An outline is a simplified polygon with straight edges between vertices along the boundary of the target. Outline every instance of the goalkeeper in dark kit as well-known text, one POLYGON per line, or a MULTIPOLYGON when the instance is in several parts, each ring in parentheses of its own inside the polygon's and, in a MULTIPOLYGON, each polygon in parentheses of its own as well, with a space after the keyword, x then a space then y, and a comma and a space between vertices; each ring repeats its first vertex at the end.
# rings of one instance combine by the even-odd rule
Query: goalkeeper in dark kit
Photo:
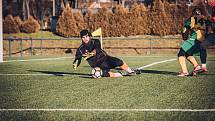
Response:
POLYGON ((110 69, 114 69, 114 68, 118 67, 123 70, 124 70, 130 75, 135 75, 136 73, 135 71, 130 68, 127 64, 120 59, 109 55, 101 48, 101 44, 99 39, 93 39, 91 33, 87 30, 82 30, 80 33, 80 38, 81 36, 82 43, 79 47, 76 52, 75 59, 73 62, 73 67, 76 71, 76 68, 80 65, 82 58, 87 61, 89 65, 93 68, 100 67, 103 72, 102 76, 105 77, 123 77, 123 75, 119 72, 115 73, 110 71, 110 69))

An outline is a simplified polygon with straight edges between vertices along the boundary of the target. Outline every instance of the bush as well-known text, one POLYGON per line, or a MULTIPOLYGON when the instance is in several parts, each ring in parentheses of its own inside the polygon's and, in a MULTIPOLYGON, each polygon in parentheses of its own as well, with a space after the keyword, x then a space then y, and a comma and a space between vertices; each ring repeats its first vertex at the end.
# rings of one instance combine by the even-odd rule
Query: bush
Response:
POLYGON ((19 25, 14 19, 12 15, 7 15, 5 18, 5 20, 3 20, 3 33, 19 33, 20 31, 19 25))
POLYGON ((39 21, 36 21, 31 15, 28 20, 24 21, 22 25, 21 26, 21 31, 27 33, 35 33, 39 31, 40 30, 40 26, 38 22, 39 21))
POLYGON ((94 14, 93 15, 91 11, 87 11, 87 13, 84 17, 86 22, 87 22, 90 29, 90 30, 94 30, 93 31, 99 28, 100 27, 103 29, 101 30, 106 30, 102 32, 103 36, 110 36, 112 35, 108 32, 112 31, 110 29, 110 24, 109 20, 111 19, 112 15, 112 13, 108 11, 109 10, 105 7, 101 8, 98 12, 99 13, 94 14))
POLYGON ((64 9, 61 16, 59 18, 57 25, 56 33, 62 36, 66 37, 79 36, 79 31, 83 29, 85 24, 84 25, 84 21, 83 16, 82 16, 78 13, 76 13, 74 14, 71 8, 67 5, 64 9))
POLYGON ((20 18, 19 16, 16 16, 13 18, 15 22, 19 27, 20 29, 23 22, 20 18))
POLYGON ((78 36, 81 29, 86 28, 92 31, 97 29, 101 26, 103 36, 108 37, 124 36, 149 34, 152 35, 158 35, 162 36, 167 35, 172 35, 179 34, 185 20, 189 15, 189 7, 186 5, 178 5, 170 4, 164 0, 154 0, 153 4, 150 8, 146 8, 143 4, 135 4, 129 9, 124 8, 120 5, 116 5, 111 11, 107 8, 104 7, 100 9, 96 13, 92 11, 88 10, 82 15, 78 13, 74 13, 70 7, 68 6, 64 9, 58 21, 57 30, 57 34, 61 35, 65 37, 69 37, 78 36))
POLYGON ((169 31, 171 26, 168 25, 172 22, 172 21, 168 14, 167 13, 164 8, 164 5, 162 1, 161 0, 157 0, 152 3, 154 3, 151 10, 150 11, 150 17, 151 23, 150 21, 151 34, 154 35, 161 35, 159 36, 168 35, 169 33, 169 31))

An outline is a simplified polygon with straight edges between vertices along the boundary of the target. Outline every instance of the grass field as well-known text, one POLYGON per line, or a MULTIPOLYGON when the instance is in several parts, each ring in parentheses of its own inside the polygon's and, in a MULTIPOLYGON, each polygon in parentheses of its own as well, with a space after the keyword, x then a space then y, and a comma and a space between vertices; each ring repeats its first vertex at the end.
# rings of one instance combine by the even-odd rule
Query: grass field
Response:
MULTIPOLYGON (((35 56, 33 57, 21 57, 5 58, 5 62, 0 64, 0 120, 5 121, 27 121, 31 120, 40 121, 55 121, 114 121, 132 121, 136 120, 145 121, 215 121, 215 57, 213 56, 208 57, 208 64, 209 73, 205 75, 200 75, 196 77, 191 76, 187 77, 176 77, 177 74, 180 69, 177 60, 172 60, 168 62, 163 62, 164 60, 175 59, 177 58, 174 56, 133 56, 120 57, 133 68, 147 67, 141 70, 143 72, 139 75, 133 76, 128 76, 121 78, 107 78, 93 79, 88 77, 91 71, 85 60, 75 72, 72 68, 72 57, 67 57, 63 58, 57 57, 50 57, 46 60, 42 57, 35 56), (151 66, 145 67, 150 64, 153 64, 151 66)), ((189 65, 190 72, 192 69, 191 65, 189 65)))

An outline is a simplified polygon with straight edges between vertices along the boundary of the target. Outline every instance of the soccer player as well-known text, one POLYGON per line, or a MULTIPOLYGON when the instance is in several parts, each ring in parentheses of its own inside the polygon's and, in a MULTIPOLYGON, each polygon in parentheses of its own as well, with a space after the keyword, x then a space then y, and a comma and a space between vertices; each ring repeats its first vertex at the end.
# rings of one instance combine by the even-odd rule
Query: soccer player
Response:
POLYGON ((75 69, 80 65, 82 58, 83 57, 88 63, 92 68, 98 67, 102 69, 103 73, 102 77, 120 77, 124 76, 120 73, 114 73, 109 70, 114 68, 119 67, 123 70, 127 71, 129 75, 130 74, 132 75, 136 74, 134 70, 133 70, 124 62, 120 59, 109 55, 101 48, 101 44, 99 39, 94 39, 90 37, 92 36, 91 33, 87 30, 82 30, 80 33, 80 38, 81 36, 82 43, 76 52, 75 59, 73 62, 73 68, 75 69))
MULTIPOLYGON (((189 31, 190 33, 188 37, 183 43, 182 42, 181 48, 178 54, 178 57, 179 63, 181 67, 181 71, 178 76, 188 76, 189 74, 189 73, 186 66, 186 59, 193 64, 194 68, 193 70, 193 74, 196 74, 197 72, 201 72, 203 71, 202 68, 206 68, 206 58, 207 56, 206 49, 200 47, 200 43, 205 39, 205 35, 207 27, 208 27, 210 22, 206 19, 206 17, 202 15, 201 9, 197 7, 195 7, 192 12, 192 16, 186 21, 182 33, 184 32, 184 33, 189 31), (200 53, 201 63, 202 61, 202 67, 200 66, 199 65, 193 55, 193 54, 197 54, 195 53, 200 53)), ((205 71, 207 71, 206 69, 205 71)))
POLYGON ((211 28, 212 30, 206 38, 205 41, 204 40, 201 44, 201 47, 205 48, 205 49, 211 46, 215 45, 215 3, 214 6, 212 8, 211 16, 211 20, 212 24, 211 22, 211 28))

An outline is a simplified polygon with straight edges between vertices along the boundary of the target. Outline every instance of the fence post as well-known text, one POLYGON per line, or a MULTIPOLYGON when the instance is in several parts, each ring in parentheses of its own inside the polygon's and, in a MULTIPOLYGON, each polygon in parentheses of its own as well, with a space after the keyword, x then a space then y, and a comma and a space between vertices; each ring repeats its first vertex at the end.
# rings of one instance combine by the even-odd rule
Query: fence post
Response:
POLYGON ((20 40, 20 56, 22 56, 23 52, 23 46, 22 37, 20 40))
POLYGON ((30 40, 30 44, 31 56, 33 55, 33 41, 31 36, 30 40))
POLYGON ((152 38, 150 38, 150 56, 152 53, 152 38))
POLYGON ((41 56, 42 54, 42 38, 40 42, 40 46, 41 56))
POLYGON ((11 56, 11 41, 13 40, 9 39, 9 56, 11 56))

